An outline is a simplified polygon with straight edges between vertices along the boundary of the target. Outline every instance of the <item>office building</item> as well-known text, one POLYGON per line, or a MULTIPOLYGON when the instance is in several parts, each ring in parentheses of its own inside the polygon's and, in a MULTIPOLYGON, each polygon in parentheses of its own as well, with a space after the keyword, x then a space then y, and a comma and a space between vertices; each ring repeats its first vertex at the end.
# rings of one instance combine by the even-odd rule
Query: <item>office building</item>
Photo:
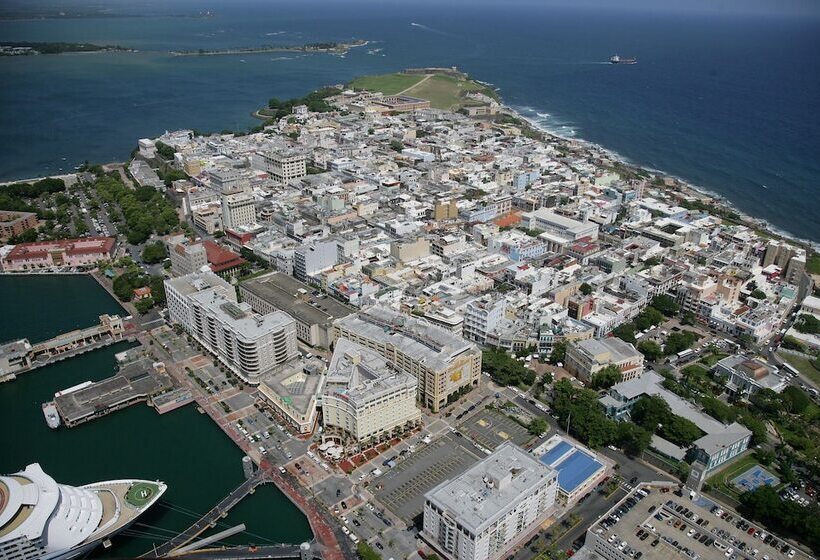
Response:
POLYGON ((0 241, 6 241, 11 238, 20 235, 30 229, 38 228, 38 221, 35 213, 31 212, 24 212, 0 210, 0 241))
POLYGON ((17 244, 2 260, 2 271, 13 272, 50 269, 61 267, 83 267, 94 266, 101 261, 108 260, 113 257, 116 243, 116 239, 112 237, 90 237, 86 238, 57 240, 26 243, 17 244))
POLYGON ((556 434, 530 452, 542 462, 558 472, 558 487, 557 500, 562 506, 570 507, 577 503, 580 499, 592 492, 605 477, 613 471, 614 462, 567 437, 556 434))
POLYGON ((553 511, 558 488, 558 473, 512 443, 507 441, 485 458, 454 479, 444 482, 425 494, 423 529, 420 535, 448 560, 493 560, 500 558, 537 528, 553 511))
POLYGON ((297 338, 310 346, 330 348, 332 324, 334 320, 355 313, 354 309, 323 293, 315 293, 313 288, 286 274, 276 272, 248 280, 238 285, 241 299, 249 304, 256 313, 265 314, 278 310, 286 313, 296 320, 297 338))
POLYGON ((262 378, 259 387, 259 391, 273 408, 277 414, 299 434, 308 434, 312 433, 316 425, 318 417, 318 404, 324 386, 325 380, 320 363, 315 359, 304 364, 299 360, 288 362, 280 365, 271 371, 262 378))
POLYGON ((631 344, 615 337, 611 338, 583 340, 568 345, 566 350, 565 367, 568 371, 586 383, 597 372, 611 365, 617 366, 621 372, 624 381, 640 377, 644 369, 644 356, 631 344))
POLYGON ((245 193, 236 193, 222 196, 222 220, 224 229, 229 230, 234 230, 253 223, 256 221, 255 206, 253 197, 245 193))
POLYGON ((395 369, 381 354, 349 340, 342 338, 336 341, 333 355, 328 368, 324 393, 322 399, 323 423, 327 434, 335 428, 358 442, 368 442, 396 435, 420 423, 422 415, 416 405, 416 380, 413 376, 395 369))
POLYGON ((549 251, 562 253, 568 245, 585 238, 591 241, 598 239, 599 224, 592 222, 582 222, 553 212, 546 208, 540 208, 526 215, 530 218, 529 228, 535 230, 543 232, 537 237, 548 244, 549 251))
POLYGON ((463 334, 464 338, 482 345, 486 343, 488 334, 496 328, 504 317, 506 306, 506 302, 504 298, 494 298, 490 296, 484 296, 467 304, 464 311, 463 334))
POLYGON ((201 243, 195 243, 190 241, 183 236, 171 236, 166 241, 171 262, 171 272, 176 276, 181 276, 200 271, 208 265, 206 250, 201 243))
POLYGON ((197 273, 164 281, 171 322, 179 324, 194 338, 248 384, 258 384, 261 377, 278 366, 296 358, 298 354, 295 323, 289 315, 278 311, 264 315, 255 314, 247 303, 237 303, 234 288, 212 273, 197 273))
POLYGON ((377 351, 401 371, 414 376, 417 380, 417 398, 423 405, 435 412, 442 406, 457 399, 464 391, 479 384, 482 356, 478 346, 426 321, 409 316, 381 306, 372 306, 356 314, 334 321, 333 339, 346 338, 377 351))
POLYGON ((306 158, 304 154, 293 150, 275 150, 269 152, 258 154, 262 169, 270 174, 273 179, 280 182, 285 182, 303 177, 307 175, 306 164, 306 158))
POLYGON ((330 268, 336 265, 338 261, 338 249, 336 241, 321 241, 299 247, 295 250, 293 255, 294 269, 294 277, 298 280, 305 282, 309 276, 330 268))

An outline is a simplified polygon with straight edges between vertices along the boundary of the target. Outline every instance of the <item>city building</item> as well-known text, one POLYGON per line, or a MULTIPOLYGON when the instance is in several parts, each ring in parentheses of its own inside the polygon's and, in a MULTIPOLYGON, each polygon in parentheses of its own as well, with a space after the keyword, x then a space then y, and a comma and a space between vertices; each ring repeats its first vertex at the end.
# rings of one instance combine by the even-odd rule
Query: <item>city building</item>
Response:
POLYGON ((51 560, 66 560, 86 554, 133 523, 159 500, 167 488, 163 482, 131 479, 114 480, 89 484, 78 487, 60 484, 42 470, 38 463, 28 465, 23 471, 0 477, 0 558, 12 560, 32 560, 44 558, 51 560))
POLYGON ((769 389, 778 393, 782 392, 787 387, 787 381, 781 376, 776 373, 776 369, 761 360, 739 354, 724 358, 715 365, 715 374, 726 379, 725 386, 728 392, 740 398, 747 398, 761 389, 769 389))
POLYGON ((706 414, 681 397, 662 386, 663 378, 650 369, 640 377, 621 382, 612 386, 607 394, 599 399, 607 414, 614 419, 628 421, 630 412, 635 403, 644 396, 656 396, 662 398, 669 406, 671 412, 694 423, 705 435, 693 442, 692 447, 688 450, 680 448, 658 436, 653 436, 652 446, 664 454, 680 460, 686 459, 697 460, 705 465, 702 474, 701 481, 714 469, 737 456, 748 448, 751 437, 751 431, 736 422, 726 425, 706 414))
POLYGON ((247 303, 237 303, 234 288, 211 273, 196 273, 189 275, 166 280, 165 284, 170 320, 181 325, 188 333, 247 383, 257 385, 261 377, 278 366, 296 358, 298 354, 295 322, 287 314, 277 311, 263 315, 255 314, 247 303))
POLYGON ((256 221, 255 205, 253 197, 246 193, 241 192, 234 194, 224 195, 221 200, 222 210, 222 221, 224 229, 229 230, 237 229, 247 225, 252 224, 256 221))
POLYGON ((17 245, 0 261, 5 272, 14 272, 49 269, 61 267, 81 267, 94 266, 101 261, 112 259, 117 239, 111 237, 90 237, 86 238, 23 243, 17 245))
POLYGON ((356 311, 324 293, 317 293, 314 289, 290 276, 279 272, 268 274, 239 283, 239 291, 241 299, 249 304, 256 313, 265 314, 278 310, 287 313, 296 321, 297 335, 298 339, 311 346, 329 348, 331 343, 333 321, 341 317, 346 317, 356 311))
POLYGON ((589 382, 593 374, 611 365, 616 365, 620 370, 624 381, 640 377, 644 370, 644 356, 631 344, 615 337, 610 338, 583 340, 568 345, 566 349, 565 368, 571 373, 584 382, 589 382))
POLYGON ((481 353, 477 346, 450 332, 427 322, 380 306, 371 306, 354 315, 334 321, 333 339, 346 338, 377 351, 402 372, 411 374, 417 379, 418 387, 417 399, 426 407, 436 413, 441 406, 458 398, 462 393, 479 384, 481 369, 481 353))
POLYGON ((28 230, 36 228, 39 226, 35 212, 20 212, 16 211, 0 210, 0 242, 7 241, 11 238, 18 236, 28 230))
POLYGON ((246 262, 240 255, 225 248, 210 240, 204 240, 201 244, 205 252, 208 265, 214 273, 227 278, 235 276, 246 262))
POLYGON ((171 262, 171 273, 177 276, 181 276, 200 271, 208 265, 207 253, 201 243, 193 243, 183 236, 179 235, 169 237, 166 241, 171 262))
POLYGON ((325 382, 325 377, 322 373, 322 365, 314 359, 304 364, 298 360, 285 363, 278 366, 262 378, 259 387, 259 391, 280 417, 288 423, 298 434, 311 434, 315 428, 318 417, 318 405, 325 382))
POLYGON ((234 194, 245 191, 247 187, 247 182, 244 176, 239 170, 231 168, 217 168, 208 172, 211 182, 212 190, 220 194, 225 195, 234 194))
POLYGON ((447 560, 493 560, 500 558, 537 528, 554 510, 558 488, 558 473, 512 443, 506 441, 492 453, 455 478, 442 483, 425 494, 422 537, 447 560))
POLYGON ((528 228, 543 232, 537 237, 547 244, 549 251, 563 253, 566 247, 584 238, 593 241, 598 238, 599 224, 592 222, 581 222, 556 213, 546 208, 540 208, 526 215, 530 220, 528 228))
POLYGON ((494 298, 490 296, 484 296, 467 304, 464 310, 463 333, 464 338, 483 345, 486 343, 488 334, 494 330, 503 319, 506 308, 506 300, 502 297, 498 298, 494 298))
POLYGON ((269 173, 273 179, 279 182, 286 182, 303 177, 307 175, 306 158, 304 154, 300 152, 292 150, 273 150, 275 151, 265 152, 258 154, 263 170, 269 173))
POLYGON ((384 96, 374 100, 375 104, 382 107, 388 112, 402 113, 403 112, 411 112, 422 109, 426 109, 430 107, 430 102, 424 99, 403 95, 393 95, 391 96, 384 96))
POLYGON ((330 268, 336 265, 338 261, 338 249, 336 241, 320 241, 310 244, 301 246, 296 249, 293 254, 293 274, 296 279, 303 282, 307 281, 308 277, 319 272, 330 268))
POLYGON ((331 433, 330 428, 337 428, 358 442, 369 442, 398 434, 420 423, 422 415, 416 405, 416 379, 411 375, 397 370, 379 353, 341 337, 336 341, 333 355, 328 368, 322 403, 323 424, 327 434, 331 433))
POLYGON ((571 507, 595 489, 601 481, 613 471, 613 462, 568 437, 556 434, 530 452, 543 463, 558 472, 558 483, 557 502, 566 507, 571 507))

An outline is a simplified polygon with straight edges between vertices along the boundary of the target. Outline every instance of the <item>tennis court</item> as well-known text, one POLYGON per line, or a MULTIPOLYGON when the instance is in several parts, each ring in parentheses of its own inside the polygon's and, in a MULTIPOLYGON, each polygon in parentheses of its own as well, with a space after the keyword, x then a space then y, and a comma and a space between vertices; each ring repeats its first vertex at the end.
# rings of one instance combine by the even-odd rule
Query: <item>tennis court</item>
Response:
POLYGON ((752 491, 764 485, 773 486, 777 486, 780 482, 779 478, 761 466, 755 465, 733 479, 731 483, 735 488, 741 492, 752 491))

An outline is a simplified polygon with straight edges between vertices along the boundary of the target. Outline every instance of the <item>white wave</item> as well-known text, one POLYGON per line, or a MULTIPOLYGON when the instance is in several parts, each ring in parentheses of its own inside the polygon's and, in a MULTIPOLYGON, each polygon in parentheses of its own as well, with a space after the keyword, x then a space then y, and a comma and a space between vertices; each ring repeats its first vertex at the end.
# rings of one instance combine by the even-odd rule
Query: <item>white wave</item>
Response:
POLYGON ((282 30, 284 31, 279 31, 267 33, 264 35, 269 36, 274 36, 281 35, 287 33, 287 31, 286 31, 282 30))
POLYGON ((445 36, 452 36, 452 35, 444 31, 433 28, 429 26, 414 22, 410 22, 410 26, 414 27, 433 33, 445 36))

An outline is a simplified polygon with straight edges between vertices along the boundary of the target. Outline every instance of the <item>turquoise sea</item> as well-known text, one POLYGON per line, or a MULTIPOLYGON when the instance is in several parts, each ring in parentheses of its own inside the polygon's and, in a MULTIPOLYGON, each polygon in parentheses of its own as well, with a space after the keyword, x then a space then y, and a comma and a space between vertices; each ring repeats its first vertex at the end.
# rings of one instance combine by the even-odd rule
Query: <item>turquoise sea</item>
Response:
MULTIPOLYGON (((551 2, 398 2, 306 0, 301 2, 250 0, 227 2, 181 0, 162 2, 114 2, 107 18, 0 20, 0 40, 61 40, 116 44, 141 50, 137 53, 85 54, 0 59, 0 145, 0 178, 20 178, 71 169, 82 161, 124 160, 138 139, 180 127, 215 131, 252 127, 250 112, 271 97, 297 96, 319 86, 411 66, 454 65, 498 87, 505 101, 545 128, 601 144, 633 162, 678 175, 731 201, 740 209, 800 237, 820 242, 818 181, 820 171, 820 19, 814 11, 807 16, 642 11, 551 2), (341 40, 367 38, 373 43, 343 56, 282 53, 207 57, 172 57, 168 50, 254 46, 341 40), (614 53, 639 59, 634 66, 611 66, 605 61, 614 53)), ((60 6, 87 6, 79 2, 61 2, 60 6)))

